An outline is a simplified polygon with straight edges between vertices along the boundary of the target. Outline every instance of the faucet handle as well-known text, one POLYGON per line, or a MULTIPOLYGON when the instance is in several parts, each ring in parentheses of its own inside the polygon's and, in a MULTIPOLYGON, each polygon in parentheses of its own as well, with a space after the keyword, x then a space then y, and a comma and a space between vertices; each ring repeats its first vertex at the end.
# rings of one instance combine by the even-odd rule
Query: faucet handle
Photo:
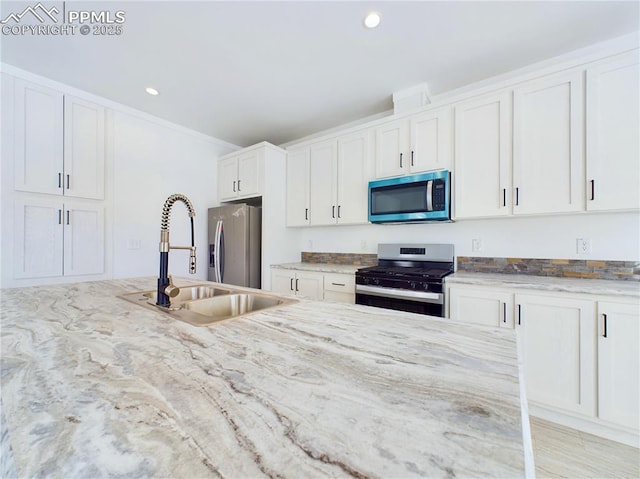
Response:
POLYGON ((179 294, 180 290, 180 289, 173 284, 173 279, 171 275, 169 275, 169 285, 165 286, 164 293, 171 298, 175 297, 179 294))
POLYGON ((196 249, 195 246, 191 246, 190 257, 190 274, 195 274, 196 272, 196 252, 195 254, 196 249))

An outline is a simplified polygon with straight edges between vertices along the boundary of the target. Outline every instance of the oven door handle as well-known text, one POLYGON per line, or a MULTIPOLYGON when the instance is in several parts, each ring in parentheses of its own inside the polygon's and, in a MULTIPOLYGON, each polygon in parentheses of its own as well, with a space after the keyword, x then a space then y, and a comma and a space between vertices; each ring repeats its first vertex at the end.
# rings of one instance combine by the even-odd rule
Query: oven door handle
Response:
POLYGON ((436 293, 420 291, 406 290, 394 288, 387 288, 363 285, 356 284, 356 294, 367 294, 373 296, 401 299, 405 299, 419 302, 439 304, 443 304, 443 293, 436 293))

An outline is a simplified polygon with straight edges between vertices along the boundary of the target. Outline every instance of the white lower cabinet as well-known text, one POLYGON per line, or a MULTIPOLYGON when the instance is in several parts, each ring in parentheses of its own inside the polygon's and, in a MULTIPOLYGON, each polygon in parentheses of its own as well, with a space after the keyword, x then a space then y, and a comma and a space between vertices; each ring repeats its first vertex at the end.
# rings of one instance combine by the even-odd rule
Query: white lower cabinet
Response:
POLYGON ((588 416, 595 415, 596 354, 595 333, 595 305, 593 301, 563 297, 515 294, 516 326, 518 330, 526 383, 527 397, 530 402, 537 403, 588 416))
POLYGON ((99 274, 104 273, 104 207, 89 201, 48 199, 49 198, 32 198, 23 200, 16 200, 15 205, 14 246, 14 277, 18 279, 99 274))
POLYGON ((355 303, 355 275, 351 274, 306 271, 289 269, 275 268, 271 268, 271 287, 273 292, 304 297, 310 299, 322 300, 336 302, 351 303, 355 303))
POLYGON ((638 303, 620 303, 608 301, 599 301, 597 307, 598 319, 598 415, 600 419, 625 428, 637 429, 640 422, 639 410, 640 406, 640 357, 638 345, 640 334, 640 308, 638 303))
POLYGON ((527 396, 531 414, 638 447, 640 440, 640 301, 631 299, 572 293, 541 293, 533 289, 499 288, 477 285, 453 284, 447 286, 450 319, 491 326, 516 327, 519 352, 519 359, 523 367, 527 396))
POLYGON ((279 293, 299 296, 311 299, 323 300, 323 273, 271 268, 271 283, 272 291, 279 293))
POLYGON ((461 287, 450 287, 448 294, 450 299, 449 304, 449 317, 452 319, 490 326, 495 326, 513 328, 514 323, 513 318, 513 294, 507 291, 491 290, 488 291, 487 288, 461 287))

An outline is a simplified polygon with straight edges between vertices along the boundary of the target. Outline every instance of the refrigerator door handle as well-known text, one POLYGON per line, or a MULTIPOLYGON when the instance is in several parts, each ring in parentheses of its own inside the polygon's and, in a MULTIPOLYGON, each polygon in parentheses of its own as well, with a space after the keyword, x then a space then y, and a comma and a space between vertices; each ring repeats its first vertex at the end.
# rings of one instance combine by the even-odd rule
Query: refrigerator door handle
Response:
POLYGON ((222 253, 220 247, 222 221, 218 220, 216 225, 216 229, 214 243, 214 274, 215 272, 214 281, 217 282, 222 282, 221 277, 220 258, 222 253))
POLYGON ((220 273, 220 282, 223 283, 224 281, 225 256, 224 226, 222 221, 220 221, 220 238, 219 261, 218 261, 220 273))
POLYGON ((215 267, 215 244, 209 244, 209 267, 215 267))

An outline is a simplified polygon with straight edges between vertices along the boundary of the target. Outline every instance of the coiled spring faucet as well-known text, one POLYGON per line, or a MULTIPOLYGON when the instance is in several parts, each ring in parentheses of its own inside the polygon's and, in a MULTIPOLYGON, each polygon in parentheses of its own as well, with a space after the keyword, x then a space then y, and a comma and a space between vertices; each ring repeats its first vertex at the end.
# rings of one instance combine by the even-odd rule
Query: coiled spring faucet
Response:
POLYGON ((170 298, 175 296, 179 293, 179 289, 173 285, 172 280, 168 273, 168 258, 170 249, 186 249, 190 250, 190 265, 189 270, 190 274, 195 274, 196 270, 196 251, 194 239, 194 223, 195 211, 191 202, 185 195, 179 194, 173 194, 167 198, 164 204, 162 214, 159 251, 160 249, 160 268, 157 289, 157 298, 156 305, 164 307, 170 307, 170 298), (190 219, 191 227, 191 246, 171 246, 169 242, 169 219, 172 206, 177 201, 181 201, 186 205, 190 219))

